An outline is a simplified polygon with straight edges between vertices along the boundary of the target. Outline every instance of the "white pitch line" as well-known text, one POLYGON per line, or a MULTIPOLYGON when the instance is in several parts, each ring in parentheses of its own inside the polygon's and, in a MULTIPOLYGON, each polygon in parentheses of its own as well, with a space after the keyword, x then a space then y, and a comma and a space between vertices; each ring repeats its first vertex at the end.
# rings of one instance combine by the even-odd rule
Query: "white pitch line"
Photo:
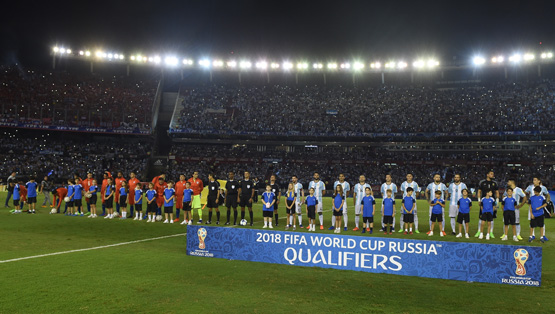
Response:
POLYGON ((177 234, 152 238, 132 241, 113 244, 95 247, 80 249, 71 250, 59 252, 50 253, 38 255, 5 260, 0 261, 0 263, 6 263, 24 260, 51 256, 72 253, 93 250, 106 248, 119 246, 137 243, 156 240, 174 237, 182 236, 186 236, 186 233, 177 234))

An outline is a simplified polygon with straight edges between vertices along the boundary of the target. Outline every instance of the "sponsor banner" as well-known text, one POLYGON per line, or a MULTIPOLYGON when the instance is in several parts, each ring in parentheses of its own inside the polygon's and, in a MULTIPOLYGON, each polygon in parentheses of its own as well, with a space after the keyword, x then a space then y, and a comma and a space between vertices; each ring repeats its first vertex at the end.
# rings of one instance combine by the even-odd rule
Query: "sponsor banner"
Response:
POLYGON ((86 127, 78 126, 80 127, 60 126, 44 125, 40 124, 15 122, 4 122, 0 121, 0 127, 12 127, 16 128, 39 129, 57 131, 85 132, 92 133, 99 133, 122 134, 149 135, 152 131, 137 128, 131 129, 116 129, 108 128, 86 127))
POLYGON ((413 240, 360 236, 346 236, 333 234, 303 233, 236 228, 208 227, 191 225, 187 229, 187 255, 209 257, 300 266, 329 268, 432 278, 477 282, 533 286, 541 286, 542 255, 542 247, 525 246, 419 240, 413 240))

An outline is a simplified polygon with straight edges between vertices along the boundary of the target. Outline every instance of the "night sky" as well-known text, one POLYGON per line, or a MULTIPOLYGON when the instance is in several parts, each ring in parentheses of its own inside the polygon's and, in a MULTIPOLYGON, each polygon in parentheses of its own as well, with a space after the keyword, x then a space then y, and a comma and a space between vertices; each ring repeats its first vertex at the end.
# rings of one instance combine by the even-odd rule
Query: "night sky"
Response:
POLYGON ((176 53, 193 57, 226 57, 232 54, 236 56, 315 59, 338 58, 369 60, 374 57, 397 57, 434 56, 443 61, 468 58, 477 53, 510 53, 527 48, 541 50, 555 47, 555 1, 336 1, 309 1, 302 3, 291 1, 205 1, 43 1, 35 3, 16 0, 4 10, 0 23, 0 64, 14 63, 33 64, 47 62, 51 46, 57 44, 76 49, 84 48, 95 49, 99 47, 120 51, 129 55, 136 52, 165 54, 176 53))

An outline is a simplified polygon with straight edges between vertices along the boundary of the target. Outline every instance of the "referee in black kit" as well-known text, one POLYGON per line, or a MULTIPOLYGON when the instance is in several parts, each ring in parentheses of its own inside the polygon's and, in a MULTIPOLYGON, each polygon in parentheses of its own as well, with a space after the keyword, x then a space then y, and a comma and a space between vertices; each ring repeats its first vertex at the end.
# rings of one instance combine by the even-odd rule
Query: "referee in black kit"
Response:
POLYGON ((239 201, 239 197, 238 192, 240 187, 239 182, 235 179, 235 175, 232 170, 228 175, 228 179, 224 189, 226 189, 225 194, 225 198, 224 202, 227 209, 227 221, 224 225, 230 225, 230 220, 231 208, 233 208, 234 214, 234 225, 237 225, 237 208, 239 201))
POLYGON ((255 190, 253 181, 250 178, 250 174, 247 170, 244 173, 244 179, 240 183, 240 188, 239 192, 240 196, 241 219, 244 219, 245 215, 245 207, 249 208, 250 222, 250 226, 253 226, 253 214, 252 207, 255 190))

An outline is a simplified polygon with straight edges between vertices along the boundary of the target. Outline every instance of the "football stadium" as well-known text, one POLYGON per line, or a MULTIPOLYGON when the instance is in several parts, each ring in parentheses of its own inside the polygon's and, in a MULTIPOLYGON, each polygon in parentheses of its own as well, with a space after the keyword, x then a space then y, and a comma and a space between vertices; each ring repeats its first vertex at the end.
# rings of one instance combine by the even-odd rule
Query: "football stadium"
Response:
POLYGON ((40 22, 51 12, 43 27, 21 24, 16 16, 7 18, 0 67, 0 281, 0 313, 185 313, 190 312, 321 313, 551 313, 555 312, 555 239, 555 46, 550 3, 497 6, 493 4, 468 4, 432 10, 430 4, 360 4, 347 8, 336 2, 318 9, 301 3, 297 12, 272 12, 272 5, 246 2, 200 4, 190 7, 170 1, 173 13, 138 2, 135 8, 88 6, 80 24, 69 5, 60 12, 51 7, 30 15, 40 22), (467 30, 457 11, 483 23, 467 30), (501 35, 493 25, 504 23, 511 32, 501 35), (338 33, 348 30, 357 34, 344 37, 338 33), (169 29, 172 36, 158 36, 169 29))

